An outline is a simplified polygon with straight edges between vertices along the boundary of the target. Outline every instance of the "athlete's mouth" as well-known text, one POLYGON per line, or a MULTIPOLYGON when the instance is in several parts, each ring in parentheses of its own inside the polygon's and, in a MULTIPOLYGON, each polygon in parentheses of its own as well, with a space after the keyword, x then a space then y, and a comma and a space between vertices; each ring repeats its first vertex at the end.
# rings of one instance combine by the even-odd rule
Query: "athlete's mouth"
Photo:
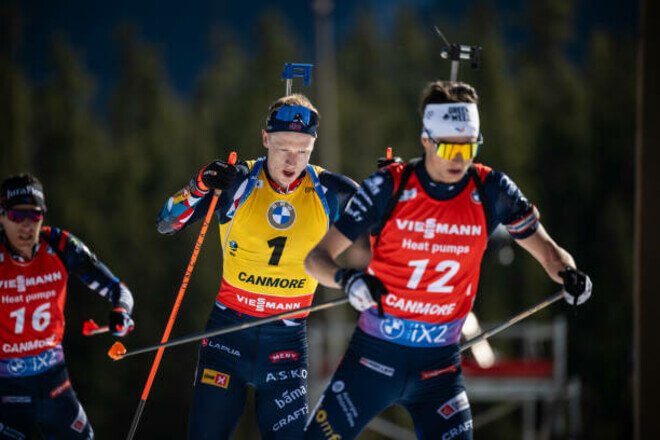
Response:
POLYGON ((285 177, 290 178, 294 176, 296 174, 292 171, 283 170, 282 172, 285 177))
POLYGON ((28 242, 32 240, 34 235, 31 233, 29 234, 19 234, 18 236, 19 240, 28 242))

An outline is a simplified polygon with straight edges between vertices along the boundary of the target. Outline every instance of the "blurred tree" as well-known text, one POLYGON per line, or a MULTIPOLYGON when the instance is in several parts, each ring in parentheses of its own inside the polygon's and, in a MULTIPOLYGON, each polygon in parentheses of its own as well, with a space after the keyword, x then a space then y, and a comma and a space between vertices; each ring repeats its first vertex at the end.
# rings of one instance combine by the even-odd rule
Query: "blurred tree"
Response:
POLYGON ((579 229, 578 243, 581 259, 592 277, 599 300, 590 305, 589 313, 583 314, 575 324, 572 354, 576 361, 576 369, 602 363, 602 368, 589 369, 583 380, 588 384, 586 425, 598 427, 595 434, 603 438, 622 438, 628 436, 632 428, 631 376, 632 372, 632 283, 633 257, 632 253, 634 173, 635 105, 635 56, 632 38, 618 38, 597 30, 591 35, 585 68, 585 87, 588 99, 588 124, 589 139, 584 152, 588 164, 583 171, 580 218, 594 220, 577 222, 579 229))
MULTIPOLYGON (((136 332, 125 342, 130 349, 159 341, 199 230, 199 224, 170 238, 158 235, 153 222, 162 205, 206 163, 235 149, 242 160, 264 155, 260 134, 269 104, 284 93, 284 83, 279 80, 283 61, 306 62, 304 48, 282 15, 272 11, 262 14, 255 47, 246 47, 236 36, 223 29, 212 34, 213 63, 201 73, 193 98, 184 102, 174 95, 157 49, 141 41, 136 31, 127 26, 119 33, 118 78, 106 114, 94 107, 95 82, 84 66, 83 57, 61 34, 53 40, 50 76, 37 87, 27 81, 19 62, 21 30, 17 7, 0 6, 0 171, 3 175, 21 170, 35 171, 45 183, 49 208, 48 223, 69 229, 89 244, 109 267, 132 288, 136 298, 136 332)), ((485 143, 478 159, 509 174, 541 212, 551 234, 576 257, 578 264, 591 274, 596 288, 594 297, 571 323, 570 371, 582 375, 585 385, 585 424, 594 438, 624 438, 631 428, 627 373, 630 369, 630 307, 631 254, 634 116, 634 41, 594 32, 582 66, 568 46, 574 31, 573 16, 577 2, 569 0, 542 0, 530 3, 525 16, 526 46, 506 47, 499 14, 486 0, 471 6, 466 21, 450 21, 439 14, 436 22, 452 41, 484 46, 483 68, 475 72, 462 64, 459 77, 478 88, 485 143)), ((388 145, 406 160, 421 153, 418 105, 421 90, 427 81, 448 78, 449 64, 438 56, 442 43, 413 11, 399 10, 392 30, 379 30, 374 12, 364 12, 339 48, 337 59, 342 170, 358 181, 372 173, 388 145)), ((72 281, 68 311, 69 331, 65 341, 72 379, 100 438, 125 436, 154 356, 111 363, 105 354, 113 339, 106 335, 83 340, 78 333, 82 320, 92 317, 104 324, 108 305, 72 281)), ((154 438, 182 438, 185 431, 197 345, 167 350, 137 434, 154 438)), ((557 289, 534 260, 521 251, 510 267, 502 270, 495 251, 485 258, 477 310, 488 320, 501 319, 557 289)), ((202 330, 219 285, 221 254, 215 224, 208 234, 172 337, 202 330)), ((252 418, 245 416, 235 438, 252 438, 257 436, 252 418)), ((390 410, 387 416, 408 423, 400 412, 390 410)), ((295 91, 313 94, 296 80, 295 91)), ((356 315, 346 307, 345 318, 353 323, 356 315)), ((323 149, 323 119, 318 146, 323 149)))
MULTIPOLYGON (((337 58, 338 66, 338 73, 340 144, 343 151, 341 168, 343 172, 359 182, 376 170, 376 158, 383 155, 386 147, 391 146, 392 138, 386 134, 397 129, 398 123, 391 124, 400 113, 399 102, 394 98, 393 87, 389 80, 391 59, 387 55, 388 43, 384 41, 376 27, 373 14, 367 12, 359 18, 359 22, 352 33, 340 48, 337 58)), ((402 154, 397 145, 394 153, 402 154)))
POLYGON ((31 91, 22 70, 15 62, 21 38, 20 13, 16 4, 4 3, 0 7, 0 153, 0 175, 5 176, 22 171, 34 171, 33 166, 29 141, 29 132, 31 117, 30 95, 31 91))

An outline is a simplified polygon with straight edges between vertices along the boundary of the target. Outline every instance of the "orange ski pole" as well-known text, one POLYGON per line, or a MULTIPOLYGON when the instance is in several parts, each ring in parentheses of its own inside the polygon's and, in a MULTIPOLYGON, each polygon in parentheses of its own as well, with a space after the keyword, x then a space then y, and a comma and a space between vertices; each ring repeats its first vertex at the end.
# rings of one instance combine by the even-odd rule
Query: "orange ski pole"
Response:
MULTIPOLYGON (((210 205, 203 223, 181 285, 162 338, 161 343, 167 342, 181 303, 187 287, 200 250, 213 215, 218 198, 221 194, 221 190, 215 189, 210 205)), ((164 347, 161 347, 157 352, 146 383, 137 409, 130 428, 127 440, 131 440, 134 435, 147 399, 162 357, 164 352, 164 347)), ((121 343, 117 342, 111 347, 110 351, 121 352, 126 350, 121 343)), ((231 152, 228 161, 229 164, 235 164, 237 156, 235 152, 231 152)))

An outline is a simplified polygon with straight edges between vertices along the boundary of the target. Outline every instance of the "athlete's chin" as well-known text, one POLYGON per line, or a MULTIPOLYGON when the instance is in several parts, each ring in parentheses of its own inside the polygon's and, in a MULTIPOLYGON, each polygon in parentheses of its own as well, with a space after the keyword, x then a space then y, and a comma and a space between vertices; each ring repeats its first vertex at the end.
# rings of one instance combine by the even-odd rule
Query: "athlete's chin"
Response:
POLYGON ((447 183, 453 184, 458 182, 462 179, 465 174, 465 170, 461 169, 457 169, 459 170, 446 170, 444 174, 443 180, 446 184, 447 183))

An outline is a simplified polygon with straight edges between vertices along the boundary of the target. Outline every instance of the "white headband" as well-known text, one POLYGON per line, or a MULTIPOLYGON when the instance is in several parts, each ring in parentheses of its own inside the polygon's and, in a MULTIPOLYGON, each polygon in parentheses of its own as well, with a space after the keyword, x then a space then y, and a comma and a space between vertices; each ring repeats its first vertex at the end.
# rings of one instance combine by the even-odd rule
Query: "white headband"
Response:
POLYGON ((468 103, 456 102, 458 103, 428 104, 424 109, 422 137, 445 138, 443 137, 464 136, 477 137, 479 134, 479 115, 476 103, 468 103))

